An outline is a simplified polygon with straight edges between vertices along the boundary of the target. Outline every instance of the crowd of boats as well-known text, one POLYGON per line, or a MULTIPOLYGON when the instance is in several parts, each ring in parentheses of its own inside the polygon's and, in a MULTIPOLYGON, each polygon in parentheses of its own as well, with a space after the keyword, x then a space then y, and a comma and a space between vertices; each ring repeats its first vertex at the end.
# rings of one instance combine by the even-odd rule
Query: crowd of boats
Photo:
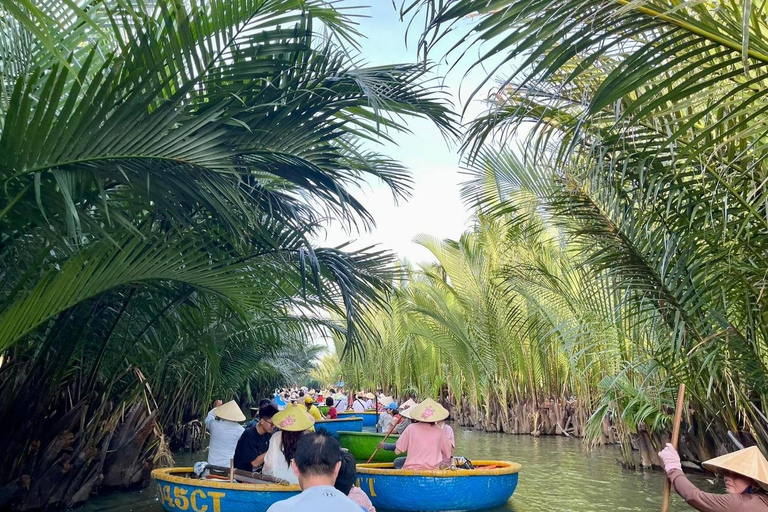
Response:
POLYGON ((478 460, 456 456, 452 428, 444 422, 450 414, 441 404, 429 398, 418 402, 412 398, 399 402, 393 397, 365 391, 350 393, 340 386, 317 391, 305 388, 276 390, 274 395, 253 408, 253 419, 244 426, 246 418, 238 404, 233 401, 224 404, 217 402, 206 418, 206 426, 211 436, 207 461, 188 467, 156 469, 152 475, 157 483, 159 500, 166 511, 223 512, 264 512, 275 503, 299 494, 302 490, 290 464, 298 438, 307 432, 324 431, 336 438, 344 451, 354 457, 354 488, 344 490, 351 498, 356 491, 362 496, 369 510, 381 509, 417 511, 477 510, 500 506, 510 499, 517 485, 520 465, 514 462, 478 460))

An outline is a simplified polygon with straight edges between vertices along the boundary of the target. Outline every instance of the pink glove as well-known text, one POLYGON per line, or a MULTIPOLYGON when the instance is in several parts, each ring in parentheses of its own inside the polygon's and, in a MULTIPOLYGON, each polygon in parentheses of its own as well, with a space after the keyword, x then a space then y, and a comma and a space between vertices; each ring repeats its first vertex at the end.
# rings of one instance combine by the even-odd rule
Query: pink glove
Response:
POLYGON ((669 473, 670 472, 675 469, 681 469, 680 457, 678 453, 673 446, 669 443, 667 443, 664 449, 660 452, 658 454, 664 466, 665 472, 669 473))

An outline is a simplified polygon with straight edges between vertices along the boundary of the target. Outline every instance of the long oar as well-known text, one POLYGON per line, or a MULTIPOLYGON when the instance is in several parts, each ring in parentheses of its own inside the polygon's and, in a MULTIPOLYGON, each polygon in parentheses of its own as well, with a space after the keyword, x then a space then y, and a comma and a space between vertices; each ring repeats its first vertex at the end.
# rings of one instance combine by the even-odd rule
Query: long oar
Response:
MULTIPOLYGON (((382 442, 382 443, 386 442, 386 441, 390 435, 394 432, 397 426, 402 420, 402 415, 397 421, 394 426, 392 426, 385 436, 382 442)), ((375 456, 379 449, 378 445, 372 454, 369 458, 366 463, 370 463, 371 461, 375 456)))
MULTIPOLYGON (((671 443, 677 451, 683 408, 685 389, 685 385, 681 383, 679 387, 674 420, 671 443)), ((662 500, 661 512, 668 512, 671 487, 671 481, 667 477, 665 484, 662 500)))

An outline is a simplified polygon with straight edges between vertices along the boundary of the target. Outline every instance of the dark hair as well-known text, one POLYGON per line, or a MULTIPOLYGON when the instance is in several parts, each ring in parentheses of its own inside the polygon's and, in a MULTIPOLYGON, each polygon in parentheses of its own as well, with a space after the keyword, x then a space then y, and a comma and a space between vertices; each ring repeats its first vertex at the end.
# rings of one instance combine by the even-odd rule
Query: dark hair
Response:
POLYGON ((334 388, 330 388, 330 393, 334 393, 336 392, 334 388))
POLYGON ((328 476, 333 474, 336 465, 341 459, 342 454, 340 446, 337 440, 330 434, 326 431, 322 431, 314 433, 310 433, 302 437, 299 440, 294 461, 300 473, 309 476, 328 476))
POLYGON ((258 406, 260 408, 266 405, 272 404, 272 400, 270 399, 264 398, 259 401, 258 406))
POLYGON ((333 406, 334 402, 334 400, 332 397, 328 396, 325 400, 325 405, 330 407, 333 406))
POLYGON ((260 406, 258 413, 260 419, 267 418, 272 418, 278 412, 278 408, 274 406, 270 401, 266 404, 260 406))
POLYGON ((303 390, 300 390, 298 395, 299 397, 303 397, 305 394, 303 390))
POLYGON ((295 456, 297 452, 297 446, 300 439, 307 431, 287 431, 283 430, 281 436, 282 444, 281 448, 287 463, 290 464, 291 461, 295 456))
POLYGON ((356 475, 356 458, 349 452, 343 452, 342 455, 340 469, 333 487, 347 495, 348 495, 353 485, 356 475))

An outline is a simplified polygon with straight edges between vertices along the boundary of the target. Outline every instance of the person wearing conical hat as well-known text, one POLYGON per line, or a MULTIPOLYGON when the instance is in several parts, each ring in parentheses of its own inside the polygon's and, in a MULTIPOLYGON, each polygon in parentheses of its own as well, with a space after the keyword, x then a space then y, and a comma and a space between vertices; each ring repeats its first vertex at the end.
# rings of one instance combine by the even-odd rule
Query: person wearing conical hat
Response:
MULTIPOLYGON (((413 421, 403 432, 400 437, 394 445, 394 450, 396 454, 407 452, 407 457, 398 457, 395 461, 395 468, 422 470, 428 470, 439 469, 443 461, 451 457, 452 449, 444 430, 436 423, 447 418, 449 414, 447 410, 431 398, 427 399, 403 412, 413 421)), ((383 449, 391 449, 392 445, 381 442, 378 446, 383 449)))
POLYGON ((401 435, 404 431, 411 423, 410 417, 409 417, 407 412, 410 407, 416 405, 416 402, 410 398, 407 401, 400 405, 398 413, 393 420, 392 424, 395 425, 394 432, 401 435))
POLYGON ((304 407, 289 407, 279 412, 272 417, 272 424, 281 430, 273 434, 269 442, 269 446, 264 459, 263 474, 283 479, 298 485, 298 477, 291 468, 291 461, 295 457, 298 440, 314 426, 314 418, 308 413, 304 407))
POLYGON ((704 468, 724 476, 726 494, 707 493, 700 490, 688 480, 682 471, 679 455, 670 443, 658 454, 664 465, 664 469, 676 492, 690 505, 695 509, 702 512, 768 512, 768 462, 757 447, 750 447, 703 462, 704 468))
POLYGON ((236 402, 232 400, 211 410, 207 415, 205 421, 206 428, 210 433, 208 464, 229 467, 230 461, 234 456, 235 450, 240 437, 244 431, 244 427, 239 424, 247 419, 236 402))

